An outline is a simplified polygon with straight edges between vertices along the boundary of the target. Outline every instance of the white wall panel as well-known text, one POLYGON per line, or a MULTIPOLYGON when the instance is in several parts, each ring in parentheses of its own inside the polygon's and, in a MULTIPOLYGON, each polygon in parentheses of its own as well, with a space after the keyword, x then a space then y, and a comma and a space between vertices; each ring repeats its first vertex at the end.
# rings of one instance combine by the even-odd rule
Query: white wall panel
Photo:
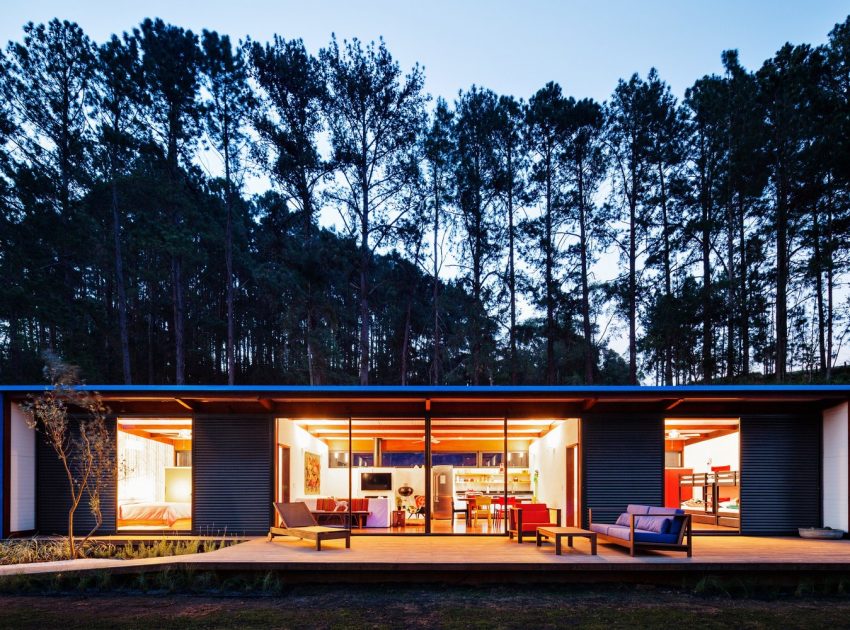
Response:
POLYGON ((35 486, 36 458, 35 454, 36 440, 36 432, 28 426, 26 416, 17 404, 11 404, 11 422, 10 483, 10 532, 17 532, 27 531, 35 529, 35 486))
POLYGON ((848 451, 850 447, 850 435, 848 435, 848 404, 844 403, 823 412, 823 515, 824 525, 845 531, 850 530, 848 501, 850 497, 850 489, 848 485, 848 451))

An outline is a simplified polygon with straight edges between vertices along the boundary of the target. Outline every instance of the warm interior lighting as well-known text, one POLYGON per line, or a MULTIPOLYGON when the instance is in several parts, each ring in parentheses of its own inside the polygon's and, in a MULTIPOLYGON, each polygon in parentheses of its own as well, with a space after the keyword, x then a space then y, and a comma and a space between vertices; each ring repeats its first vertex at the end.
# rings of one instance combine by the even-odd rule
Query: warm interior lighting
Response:
POLYGON ((165 467, 165 500, 168 502, 191 502, 192 494, 191 467, 165 467))

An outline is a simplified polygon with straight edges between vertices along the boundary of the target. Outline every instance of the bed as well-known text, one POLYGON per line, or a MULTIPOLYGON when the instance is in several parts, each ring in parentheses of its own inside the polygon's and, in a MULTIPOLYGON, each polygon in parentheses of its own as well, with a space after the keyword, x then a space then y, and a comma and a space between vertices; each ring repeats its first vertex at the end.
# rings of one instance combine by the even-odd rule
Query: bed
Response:
POLYGON ((130 501, 119 504, 118 509, 118 527, 139 526, 164 526, 173 528, 178 521, 191 519, 191 502, 171 502, 130 501))

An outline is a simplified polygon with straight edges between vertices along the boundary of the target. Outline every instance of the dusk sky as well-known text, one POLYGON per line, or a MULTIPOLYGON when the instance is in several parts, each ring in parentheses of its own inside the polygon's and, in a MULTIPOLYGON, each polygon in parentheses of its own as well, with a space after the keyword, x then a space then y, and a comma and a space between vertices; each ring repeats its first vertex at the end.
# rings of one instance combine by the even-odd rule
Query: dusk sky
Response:
POLYGON ((607 100, 618 79, 656 67, 678 96, 701 75, 721 71, 720 54, 723 49, 739 48, 744 65, 754 69, 786 42, 821 44, 835 23, 847 17, 848 3, 837 0, 793 1, 655 1, 547 2, 539 1, 395 2, 380 0, 366 2, 336 1, 314 2, 283 0, 225 2, 221 0, 187 1, 164 0, 95 2, 87 1, 32 0, 25 2, 4 2, 0 8, 0 40, 20 39, 22 24, 30 20, 38 22, 58 17, 76 21, 95 41, 102 41, 112 33, 130 29, 146 17, 156 17, 198 31, 205 28, 229 34, 236 40, 248 35, 263 42, 276 33, 288 38, 301 37, 313 53, 327 43, 333 31, 340 38, 358 37, 367 41, 383 36, 391 52, 405 68, 418 61, 426 67, 428 92, 450 99, 473 83, 526 99, 548 80, 559 81, 569 95, 607 100))

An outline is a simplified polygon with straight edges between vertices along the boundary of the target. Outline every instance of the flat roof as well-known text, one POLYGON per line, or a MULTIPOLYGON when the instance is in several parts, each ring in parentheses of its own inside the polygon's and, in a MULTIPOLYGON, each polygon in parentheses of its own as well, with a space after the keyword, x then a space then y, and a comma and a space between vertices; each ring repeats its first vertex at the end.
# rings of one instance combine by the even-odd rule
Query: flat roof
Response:
MULTIPOLYGON (((337 417, 400 418, 421 418, 428 414, 436 418, 506 418, 537 417, 560 418, 609 413, 647 413, 678 416, 806 413, 836 405, 850 399, 850 385, 699 385, 677 386, 382 386, 325 385, 321 386, 280 385, 110 385, 82 385, 81 390, 99 392, 114 413, 147 415, 230 414, 273 414, 279 417, 306 418, 337 417)), ((15 400, 49 389, 46 385, 0 385, 0 392, 15 400)))

